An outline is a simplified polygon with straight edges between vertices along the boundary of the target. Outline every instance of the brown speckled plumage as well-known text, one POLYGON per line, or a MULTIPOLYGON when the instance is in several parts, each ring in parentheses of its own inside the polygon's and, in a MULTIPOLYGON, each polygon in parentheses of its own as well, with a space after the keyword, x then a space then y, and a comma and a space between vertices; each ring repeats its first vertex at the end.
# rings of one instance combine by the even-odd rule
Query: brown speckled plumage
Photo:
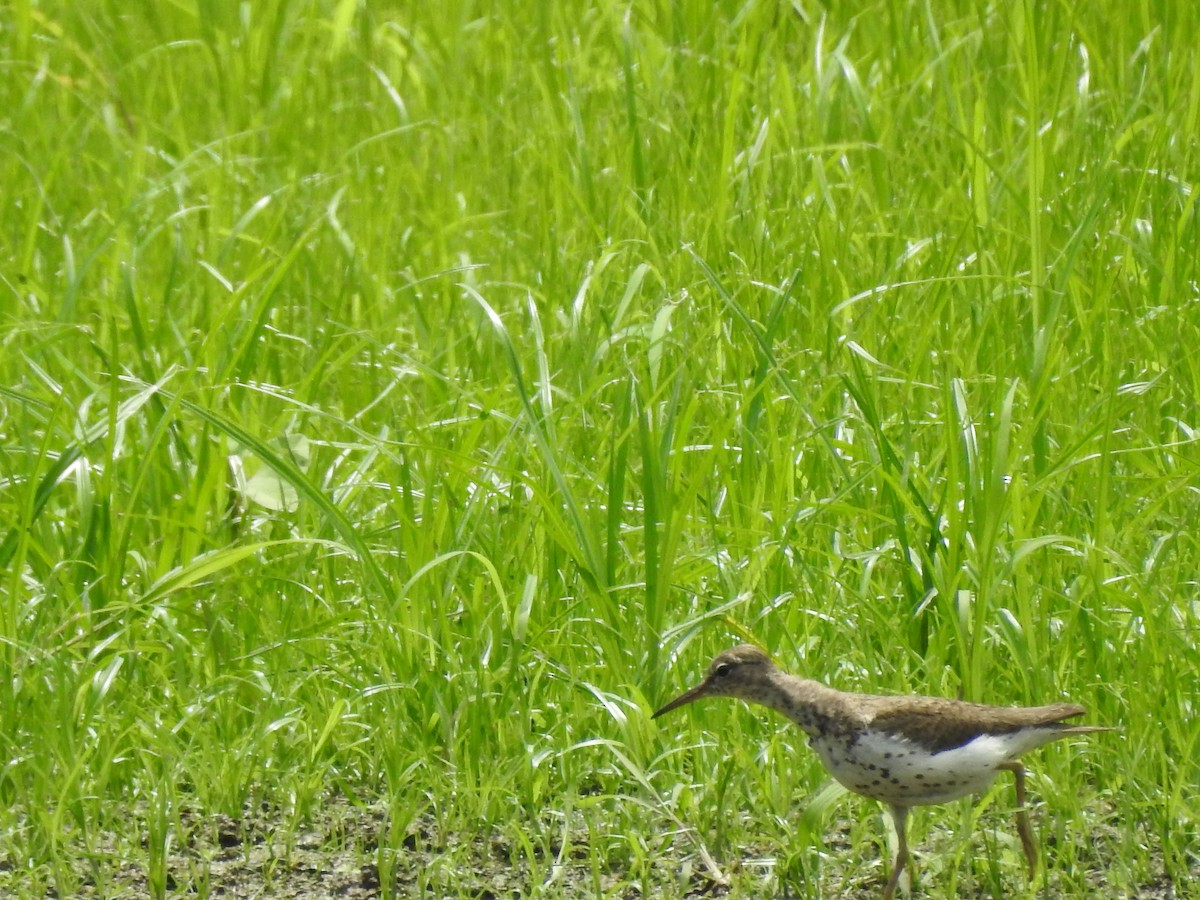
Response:
POLYGON ((746 644, 724 651, 713 660, 703 681, 653 713, 654 718, 706 696, 729 696, 776 709, 806 732, 811 746, 835 779, 851 790, 887 804, 895 821, 900 849, 883 897, 891 899, 907 859, 905 819, 911 806, 946 802, 987 788, 1000 771, 1012 771, 1016 779, 1018 810, 1016 823, 1032 873, 1036 860, 1036 851, 1024 806, 1024 769, 1017 759, 1025 752, 1068 735, 1113 730, 1105 727, 1064 724, 1065 720, 1085 713, 1084 707, 1066 703, 1027 708, 991 706, 944 698, 920 696, 894 697, 843 692, 780 671, 763 650, 746 644))

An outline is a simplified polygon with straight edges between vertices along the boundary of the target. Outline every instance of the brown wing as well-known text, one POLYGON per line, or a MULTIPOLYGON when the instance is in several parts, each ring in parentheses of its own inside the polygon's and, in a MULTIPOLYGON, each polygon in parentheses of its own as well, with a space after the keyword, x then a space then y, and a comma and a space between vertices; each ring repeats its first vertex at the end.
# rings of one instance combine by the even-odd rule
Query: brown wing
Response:
POLYGON ((1084 707, 1067 703, 1031 708, 989 706, 942 698, 913 697, 909 698, 873 698, 874 713, 869 722, 877 730, 903 736, 928 747, 935 753, 959 747, 982 734, 1005 734, 1032 727, 1052 727, 1066 719, 1086 712, 1084 707))

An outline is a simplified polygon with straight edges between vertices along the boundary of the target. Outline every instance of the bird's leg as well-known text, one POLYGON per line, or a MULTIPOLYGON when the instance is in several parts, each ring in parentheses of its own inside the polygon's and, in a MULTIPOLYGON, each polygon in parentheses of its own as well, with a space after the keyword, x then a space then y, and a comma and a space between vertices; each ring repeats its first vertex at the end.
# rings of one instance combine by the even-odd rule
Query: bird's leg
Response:
POLYGON ((1034 840, 1026 807, 1025 774, 1025 769, 1019 761, 1013 760, 999 766, 1014 773, 1017 805, 1017 828, 1028 863, 1030 879, 1035 874, 1037 861, 1037 848, 1034 840))
POLYGON ((907 862, 908 856, 906 833, 906 820, 909 808, 903 806, 891 805, 890 810, 897 836, 898 845, 897 854, 891 875, 884 891, 882 900, 892 900, 894 893, 907 862))

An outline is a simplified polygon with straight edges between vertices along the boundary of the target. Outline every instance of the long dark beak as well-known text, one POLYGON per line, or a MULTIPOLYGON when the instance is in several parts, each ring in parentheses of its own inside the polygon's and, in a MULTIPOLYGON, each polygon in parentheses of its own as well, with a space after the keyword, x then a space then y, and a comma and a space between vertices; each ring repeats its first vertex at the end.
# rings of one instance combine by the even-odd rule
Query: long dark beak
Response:
POLYGON ((685 705, 703 697, 708 694, 708 681, 706 680, 695 686, 669 702, 653 713, 652 718, 657 718, 675 709, 685 705))

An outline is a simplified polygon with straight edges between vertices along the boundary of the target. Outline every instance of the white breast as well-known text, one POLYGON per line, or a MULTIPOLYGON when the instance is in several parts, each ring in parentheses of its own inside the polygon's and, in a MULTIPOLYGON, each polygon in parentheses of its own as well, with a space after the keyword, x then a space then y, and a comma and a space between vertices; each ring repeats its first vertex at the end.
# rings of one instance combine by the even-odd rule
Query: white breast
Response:
POLYGON ((869 730, 852 741, 845 738, 819 738, 812 745, 833 777, 850 790, 885 802, 911 806, 941 803, 985 790, 996 778, 999 766, 1047 740, 1045 729, 1023 729, 1008 735, 979 737, 957 748, 933 753, 906 739, 869 730))

